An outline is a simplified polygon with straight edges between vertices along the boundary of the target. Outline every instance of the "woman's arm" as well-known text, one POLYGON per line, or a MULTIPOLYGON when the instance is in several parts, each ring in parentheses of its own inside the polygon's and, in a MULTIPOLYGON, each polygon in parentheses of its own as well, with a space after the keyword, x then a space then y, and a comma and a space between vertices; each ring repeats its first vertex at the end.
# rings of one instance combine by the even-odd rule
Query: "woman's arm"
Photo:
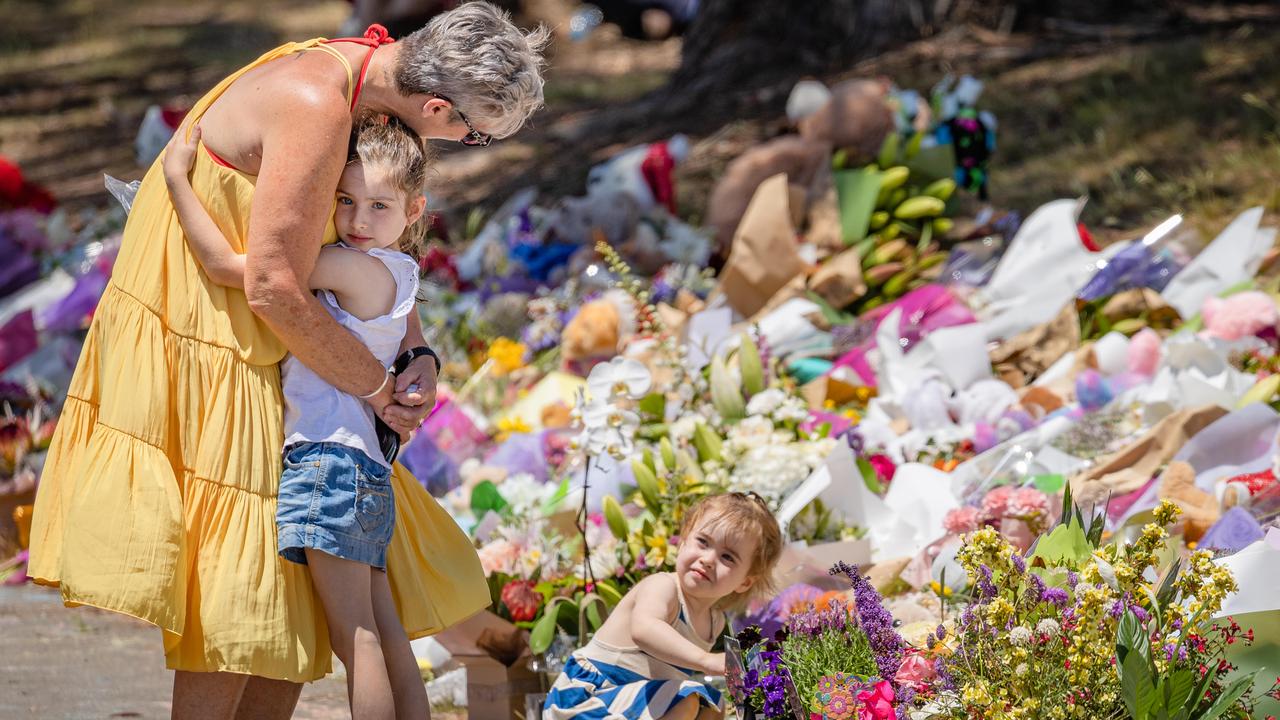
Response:
POLYGON ((636 601, 631 613, 630 629, 633 642, 643 651, 654 657, 679 667, 701 671, 710 674, 724 674, 724 654, 706 652, 695 645, 679 633, 671 624, 671 619, 679 612, 679 602, 673 577, 664 575, 653 575, 639 583, 632 592, 636 593, 636 601))
POLYGON ((190 184, 189 177, 200 137, 200 127, 191 128, 190 140, 185 139, 185 128, 180 127, 169 141, 163 163, 163 170, 167 186, 189 246, 210 279, 219 285, 244 289, 245 256, 235 253, 226 238, 201 203, 190 184))
POLYGON ((387 371, 361 342, 339 325, 310 292, 309 281, 320 250, 320 240, 331 212, 334 194, 345 160, 351 118, 340 94, 328 92, 317 83, 296 82, 255 109, 254 118, 261 128, 262 157, 250 219, 244 288, 250 307, 262 318, 295 357, 336 388, 358 396, 375 393, 366 399, 380 417, 398 431, 412 430, 415 415, 392 401, 393 382, 388 382, 387 371))

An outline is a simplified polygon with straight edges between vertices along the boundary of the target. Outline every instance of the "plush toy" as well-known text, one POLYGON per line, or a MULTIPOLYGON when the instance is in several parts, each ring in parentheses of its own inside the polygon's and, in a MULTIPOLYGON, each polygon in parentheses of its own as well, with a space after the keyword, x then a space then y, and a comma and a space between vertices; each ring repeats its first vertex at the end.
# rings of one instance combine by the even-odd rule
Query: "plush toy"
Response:
POLYGON ((798 186, 807 192, 814 187, 819 174, 828 166, 832 148, 830 144, 791 135, 777 138, 752 148, 729 164, 709 197, 705 224, 715 230, 715 252, 722 258, 728 258, 734 234, 755 192, 763 181, 778 174, 785 174, 789 185, 798 186))
POLYGON ((569 363, 595 358, 610 358, 617 354, 621 342, 634 333, 635 324, 634 309, 630 297, 621 291, 614 290, 607 293, 601 298, 584 304, 566 326, 561 337, 562 358, 569 363))
POLYGON ((633 196, 624 189, 600 189, 583 197, 567 197, 562 199, 548 220, 552 235, 557 241, 582 245, 594 245, 596 230, 600 231, 608 242, 617 245, 630 240, 640 216, 639 205, 633 196))
POLYGON ((1128 371, 1147 377, 1154 376, 1160 364, 1162 351, 1162 341, 1159 335, 1150 328, 1144 328, 1132 337, 1126 350, 1128 371))
POLYGON ((1178 505, 1183 511, 1184 536, 1190 541, 1197 541, 1219 519, 1221 512, 1219 504, 1213 495, 1198 488, 1195 482, 1195 470, 1188 464, 1181 461, 1175 461, 1169 464, 1159 479, 1158 495, 1160 499, 1167 499, 1178 505))
POLYGON ((1225 298, 1211 297, 1205 300, 1201 310, 1205 336, 1226 340, 1235 340, 1254 335, 1268 328, 1274 328, 1277 321, 1277 312, 1276 305, 1271 296, 1259 291, 1246 291, 1231 295, 1225 298))
POLYGON ((831 88, 831 99, 820 108, 799 120, 797 124, 801 137, 811 142, 822 143, 845 149, 857 160, 868 160, 876 156, 884 142, 886 136, 895 129, 896 119, 893 105, 890 101, 891 84, 881 80, 857 79, 840 83, 831 88))
POLYGON ((1253 503, 1254 498, 1266 492, 1274 492, 1273 488, 1277 485, 1276 476, 1272 468, 1259 472, 1249 473, 1232 477, 1222 481, 1218 484, 1217 493, 1224 508, 1240 507, 1249 508, 1253 503))

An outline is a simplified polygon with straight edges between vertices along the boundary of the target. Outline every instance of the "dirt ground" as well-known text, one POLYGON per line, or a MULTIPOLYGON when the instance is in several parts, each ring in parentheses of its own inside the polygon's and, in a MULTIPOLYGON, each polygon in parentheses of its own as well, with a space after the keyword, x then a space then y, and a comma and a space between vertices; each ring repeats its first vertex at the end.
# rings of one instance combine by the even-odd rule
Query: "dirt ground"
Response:
MULTIPOLYGON (((0 588, 0 719, 47 718, 51 720, 99 720, 112 718, 169 719, 173 673, 165 668, 159 632, 153 626, 125 616, 90 608, 64 608, 57 591, 32 585, 0 588)), ((349 717, 344 676, 340 672, 306 686, 293 717, 297 720, 336 720, 349 717)), ((465 712, 434 712, 433 720, 465 720, 465 712)))

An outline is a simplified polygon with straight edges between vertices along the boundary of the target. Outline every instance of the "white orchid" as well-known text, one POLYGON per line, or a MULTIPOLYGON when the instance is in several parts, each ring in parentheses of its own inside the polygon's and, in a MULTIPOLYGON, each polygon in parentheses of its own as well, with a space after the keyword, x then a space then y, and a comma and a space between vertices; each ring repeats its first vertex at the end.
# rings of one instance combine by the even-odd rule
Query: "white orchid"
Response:
POLYGON ((596 396, 588 402, 580 392, 578 402, 573 412, 574 419, 582 426, 583 430, 575 440, 575 445, 593 456, 599 456, 606 453, 620 460, 631 454, 634 449, 634 435, 640 424, 640 418, 635 412, 619 407, 596 396))
POLYGON ((642 363, 631 358, 616 357, 607 362, 598 364, 591 370, 587 380, 587 386, 593 400, 609 401, 620 398, 639 399, 647 393, 652 383, 652 378, 648 368, 642 363))

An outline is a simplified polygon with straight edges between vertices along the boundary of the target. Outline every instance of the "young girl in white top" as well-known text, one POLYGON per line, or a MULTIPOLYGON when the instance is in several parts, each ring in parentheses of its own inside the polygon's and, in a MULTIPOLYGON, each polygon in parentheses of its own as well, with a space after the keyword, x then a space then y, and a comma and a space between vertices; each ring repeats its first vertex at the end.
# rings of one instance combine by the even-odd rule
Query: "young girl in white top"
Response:
MULTIPOLYGON (((395 504, 390 482, 390 463, 381 450, 371 407, 361 399, 338 390, 290 355, 281 365, 285 413, 284 465, 277 507, 278 550, 285 559, 308 565, 328 622, 332 647, 346 668, 352 715, 357 718, 427 718, 430 713, 420 672, 393 603, 386 573, 386 554, 395 522, 395 504)), ((321 303, 343 327, 357 336, 384 365, 390 367, 401 345, 418 289, 418 263, 398 248, 417 236, 425 202, 422 192, 428 162, 423 143, 397 120, 379 117, 362 120, 355 134, 354 150, 338 184, 334 221, 341 243, 321 249, 309 282, 321 303)), ((187 179, 200 138, 197 126, 187 142, 181 129, 170 143, 164 163, 165 176, 189 245, 213 283, 244 288, 245 256, 236 254, 201 204, 187 179)))
POLYGON ((768 592, 772 570, 783 548, 779 523, 756 494, 731 493, 705 498, 686 514, 681 529, 675 572, 650 575, 629 591, 588 644, 573 653, 544 703, 543 720, 569 720, 573 718, 604 718, 608 720, 703 720, 723 717, 719 692, 699 680, 703 674, 722 675, 725 669, 725 654, 710 652, 725 625, 724 609, 744 604, 751 593, 768 592))

